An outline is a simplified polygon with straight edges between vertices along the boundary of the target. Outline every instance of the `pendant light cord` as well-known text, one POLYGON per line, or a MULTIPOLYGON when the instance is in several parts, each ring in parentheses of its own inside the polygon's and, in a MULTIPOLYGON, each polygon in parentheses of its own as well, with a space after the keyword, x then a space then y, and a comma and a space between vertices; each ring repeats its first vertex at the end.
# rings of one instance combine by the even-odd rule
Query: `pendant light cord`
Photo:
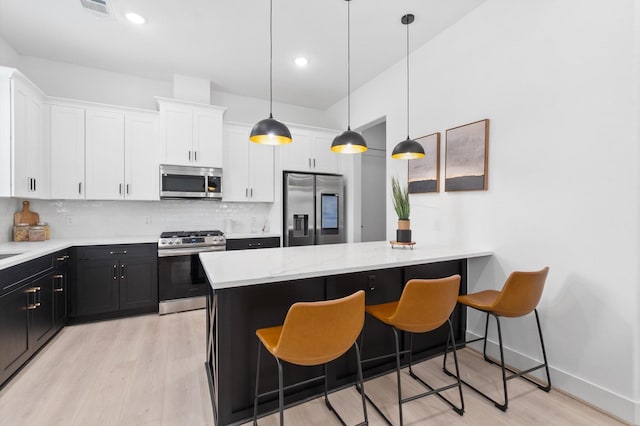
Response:
POLYGON ((350 75, 350 62, 351 64, 350 57, 350 0, 347 0, 348 8, 348 26, 347 37, 348 59, 348 126, 347 130, 350 131, 350 75))
POLYGON ((272 76, 273 60, 273 0, 270 0, 270 30, 269 28, 270 36, 270 113, 269 118, 273 118, 272 112, 273 98, 273 80, 272 76))
POLYGON ((410 139, 409 134, 410 134, 409 129, 409 123, 410 119, 409 115, 409 98, 410 94, 409 85, 409 26, 411 22, 409 21, 408 16, 406 14, 407 18, 406 30, 407 56, 407 111, 407 139, 410 139))

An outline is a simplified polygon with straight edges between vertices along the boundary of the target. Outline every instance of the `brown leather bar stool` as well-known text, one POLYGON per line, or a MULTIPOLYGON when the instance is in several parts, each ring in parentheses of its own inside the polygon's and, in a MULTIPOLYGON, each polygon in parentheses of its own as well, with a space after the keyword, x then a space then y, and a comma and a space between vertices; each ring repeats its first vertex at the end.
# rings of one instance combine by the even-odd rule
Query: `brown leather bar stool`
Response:
MULTIPOLYGON (((449 333, 445 349, 449 347, 449 339, 456 342, 450 317, 456 305, 460 283, 461 275, 454 275, 446 278, 436 279, 411 279, 405 286, 399 301, 383 304, 366 306, 365 311, 373 317, 385 324, 389 325, 395 334, 395 353, 363 360, 362 363, 373 361, 395 356, 396 364, 400 426, 403 424, 403 417, 402 404, 430 395, 437 395, 452 407, 457 414, 464 415, 464 402, 460 377, 456 374, 457 379, 455 383, 435 389, 414 373, 412 368, 413 333, 424 333, 435 330, 444 324, 448 322, 449 333), (400 355, 409 354, 409 373, 411 377, 423 385, 429 391, 402 399, 400 355), (461 406, 457 407, 439 393, 458 386, 461 406), (410 332, 410 349, 400 351, 399 331, 410 332)), ((367 398, 388 423, 392 424, 371 399, 367 398)), ((452 344, 456 369, 458 373, 458 365, 455 344, 452 344)))
MULTIPOLYGON (((507 381, 516 377, 520 377, 534 384, 546 392, 550 392, 551 384, 548 365, 538 313, 536 308, 541 298, 549 267, 535 272, 513 272, 506 281, 501 291, 491 290, 486 290, 471 294, 457 297, 459 303, 486 313, 485 331, 484 336, 465 342, 467 344, 482 340, 484 341, 483 352, 484 359, 489 363, 500 365, 502 372, 502 376, 504 395, 504 403, 500 403, 467 382, 462 382, 492 402, 502 411, 506 411, 508 407, 508 400, 507 381), (535 315, 544 363, 522 371, 517 371, 505 366, 502 336, 500 322, 500 317, 516 318, 526 315, 533 311, 535 315), (499 364, 487 356, 486 352, 488 324, 490 315, 496 319, 499 344, 500 360, 499 364), (547 381, 546 385, 533 381, 525 375, 541 368, 545 368, 547 381), (514 374, 507 376, 506 371, 514 374)), ((446 355, 443 364, 446 373, 451 374, 446 368, 446 355)))
MULTIPOLYGON (((327 373, 326 364, 345 354, 351 347, 355 347, 357 359, 357 387, 364 390, 359 349, 356 341, 361 332, 364 322, 364 312, 365 296, 364 291, 360 290, 344 298, 326 301, 312 302, 297 302, 290 307, 282 326, 257 329, 256 334, 261 344, 258 348, 254 410, 254 425, 257 425, 257 414, 258 398, 278 392, 279 400, 280 426, 284 424, 284 390, 324 378, 324 395, 326 404, 344 426, 344 421, 331 405, 328 398, 327 373), (274 356, 278 367, 279 389, 259 394, 260 355, 262 346, 274 356), (282 361, 301 366, 311 366, 324 365, 324 375, 284 387, 282 361)), ((368 425, 368 420, 365 399, 362 395, 364 421, 358 425, 368 425)))

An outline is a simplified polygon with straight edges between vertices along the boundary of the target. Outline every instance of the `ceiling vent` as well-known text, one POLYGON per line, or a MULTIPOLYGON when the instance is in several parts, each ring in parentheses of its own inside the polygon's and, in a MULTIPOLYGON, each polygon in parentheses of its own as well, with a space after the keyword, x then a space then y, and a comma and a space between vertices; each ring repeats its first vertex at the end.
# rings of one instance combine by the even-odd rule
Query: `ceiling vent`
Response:
POLYGON ((99 16, 103 16, 105 17, 110 16, 109 8, 108 8, 106 0, 80 0, 83 7, 91 11, 95 14, 99 16))

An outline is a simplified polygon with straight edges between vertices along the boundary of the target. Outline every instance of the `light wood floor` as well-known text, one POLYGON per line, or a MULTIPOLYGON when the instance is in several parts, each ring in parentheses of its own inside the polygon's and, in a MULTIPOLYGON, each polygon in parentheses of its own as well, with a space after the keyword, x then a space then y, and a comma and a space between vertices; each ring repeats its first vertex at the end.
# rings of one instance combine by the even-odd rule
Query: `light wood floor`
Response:
MULTIPOLYGON (((151 315, 66 327, 0 392, 0 426, 26 425, 213 425, 207 380, 204 367, 205 349, 205 311, 201 310, 163 316, 151 315)), ((556 391, 548 394, 521 380, 513 380, 508 383, 511 397, 508 413, 501 412, 467 388, 463 388, 466 407, 464 416, 459 416, 436 397, 428 397, 404 405, 405 425, 621 425, 617 421, 556 391)), ((501 387, 499 370, 483 361, 473 351, 465 350, 460 353, 462 374, 487 389, 493 389, 497 398, 501 387)), ((285 423, 291 425, 340 425, 319 398, 285 411, 285 423)), ((391 374, 365 383, 366 391, 392 420, 397 424, 396 386, 395 375, 391 374)), ((360 396, 352 387, 330 395, 333 404, 347 422, 353 425, 361 420, 360 396)), ((436 358, 416 366, 416 372, 433 385, 449 380, 441 371, 441 358, 436 358)), ((403 396, 422 391, 409 376, 403 373, 403 396)), ((369 407, 370 425, 385 425, 373 408, 369 407)), ((260 419, 259 425, 278 425, 277 414, 260 419)), ((457 403, 457 389, 447 391, 447 396, 457 403)))

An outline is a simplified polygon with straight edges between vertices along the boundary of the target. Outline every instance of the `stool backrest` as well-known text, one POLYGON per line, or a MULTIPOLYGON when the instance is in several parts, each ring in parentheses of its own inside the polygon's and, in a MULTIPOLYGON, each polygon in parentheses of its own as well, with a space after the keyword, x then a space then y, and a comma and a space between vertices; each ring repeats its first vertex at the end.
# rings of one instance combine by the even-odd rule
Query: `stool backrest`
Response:
POLYGON ((274 349, 274 355, 288 362, 304 366, 320 365, 338 358, 350 349, 361 332, 364 323, 365 307, 365 292, 360 290, 344 298, 326 301, 312 302, 299 302, 292 305, 286 316, 278 343, 274 349))
POLYGON ((526 272, 518 271, 512 272, 506 281, 500 294, 496 300, 491 310, 496 315, 508 317, 517 317, 525 315, 533 311, 537 306, 541 298, 549 268, 545 266, 542 270, 533 272, 526 272))
POLYGON ((401 330, 419 333, 427 332, 436 329, 446 322, 452 313, 457 301, 460 283, 461 275, 454 275, 446 278, 434 279, 412 279, 406 283, 395 312, 389 319, 393 326, 401 330))

